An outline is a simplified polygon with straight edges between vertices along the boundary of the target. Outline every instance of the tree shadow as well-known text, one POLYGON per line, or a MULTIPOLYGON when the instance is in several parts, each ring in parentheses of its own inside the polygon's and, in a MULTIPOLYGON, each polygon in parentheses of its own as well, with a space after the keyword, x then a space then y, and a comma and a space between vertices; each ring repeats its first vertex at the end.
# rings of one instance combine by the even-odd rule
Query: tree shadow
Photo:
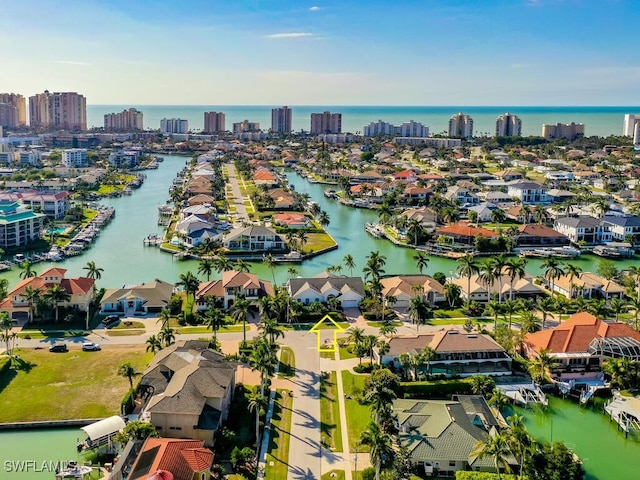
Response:
POLYGON ((28 374, 33 368, 37 366, 37 364, 25 360, 16 355, 16 356, 12 357, 12 366, 14 370, 18 371, 22 371, 28 374))

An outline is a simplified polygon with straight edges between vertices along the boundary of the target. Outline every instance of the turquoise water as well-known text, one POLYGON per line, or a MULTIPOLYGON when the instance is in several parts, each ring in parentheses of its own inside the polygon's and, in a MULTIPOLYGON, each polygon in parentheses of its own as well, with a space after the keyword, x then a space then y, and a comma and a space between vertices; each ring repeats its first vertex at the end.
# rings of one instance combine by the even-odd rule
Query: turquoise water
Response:
POLYGON ((53 228, 49 228, 46 232, 47 235, 51 235, 52 233, 58 235, 59 235, 65 232, 66 228, 67 227, 55 227, 53 228))
MULTIPOLYGON (((449 118, 460 111, 468 114, 474 119, 474 131, 477 135, 494 134, 496 117, 508 111, 522 118, 522 135, 540 135, 542 124, 568 123, 572 122, 585 124, 585 136, 622 135, 624 113, 640 113, 640 107, 619 107, 597 106, 572 107, 492 106, 307 106, 291 106, 293 129, 297 131, 310 129, 310 113, 328 111, 343 113, 343 132, 362 132, 363 126, 373 121, 382 120, 396 124, 411 120, 419 121, 429 126, 431 134, 438 134, 447 131, 449 118)), ((144 128, 158 129, 162 118, 181 118, 189 120, 190 129, 197 132, 204 127, 204 111, 223 111, 226 115, 226 128, 231 131, 232 123, 247 119, 259 123, 264 130, 270 128, 272 106, 184 105, 87 105, 87 126, 103 127, 103 114, 120 111, 126 108, 135 107, 144 113, 144 128)))

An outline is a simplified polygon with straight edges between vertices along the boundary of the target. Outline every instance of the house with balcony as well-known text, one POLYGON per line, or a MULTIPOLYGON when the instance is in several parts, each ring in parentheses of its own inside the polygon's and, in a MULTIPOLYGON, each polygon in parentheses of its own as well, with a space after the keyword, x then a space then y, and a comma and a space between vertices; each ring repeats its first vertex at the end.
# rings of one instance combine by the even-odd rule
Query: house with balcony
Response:
POLYGON ((400 368, 399 356, 403 353, 418 354, 428 347, 435 351, 435 356, 431 361, 420 366, 418 370, 418 376, 425 374, 442 374, 448 376, 458 375, 464 377, 476 375, 489 375, 496 376, 512 374, 512 360, 503 347, 496 342, 488 335, 472 333, 468 333, 453 327, 430 333, 412 336, 399 336, 391 338, 388 342, 389 346, 389 351, 381 355, 378 349, 374 349, 374 361, 386 365, 392 365, 396 368, 400 368))
POLYGON ((568 298, 575 298, 579 296, 590 299, 593 298, 601 298, 608 301, 614 298, 623 299, 625 292, 624 287, 612 280, 606 279, 592 272, 582 272, 578 275, 573 277, 569 275, 564 275, 556 279, 553 286, 555 291, 563 295, 568 298))
POLYGON ((273 229, 262 226, 251 226, 233 229, 229 231, 227 235, 223 238, 223 243, 224 247, 231 251, 259 252, 282 251, 286 250, 286 245, 284 239, 273 229))
POLYGON ((38 213, 31 210, 15 201, 0 201, 0 248, 7 249, 7 248, 23 246, 30 242, 40 239, 43 223, 46 215, 42 213, 38 213))
POLYGON ((458 202, 461 206, 466 207, 476 205, 480 203, 480 198, 474 193, 470 191, 466 188, 455 185, 457 186, 450 186, 444 194, 444 197, 452 201, 458 202))
POLYGON ((640 333, 622 322, 604 322, 588 312, 580 312, 573 315, 556 327, 528 334, 524 338, 524 351, 527 357, 534 358, 540 355, 543 350, 547 351, 557 364, 552 373, 564 380, 572 379, 580 379, 598 377, 601 371, 603 361, 607 358, 624 358, 635 361, 640 361, 640 333))
POLYGON ((273 286, 270 282, 262 280, 255 274, 233 270, 222 272, 222 278, 219 280, 209 281, 201 283, 195 295, 196 306, 199 311, 207 310, 212 302, 217 306, 221 308, 230 308, 238 297, 244 298, 249 301, 257 302, 261 298, 265 296, 273 297, 275 294, 273 286))
POLYGON ((535 182, 527 181, 516 181, 516 182, 509 184, 507 190, 507 194, 513 198, 517 198, 524 204, 544 204, 548 203, 547 190, 545 187, 535 182))
POLYGON ((571 242, 576 244, 581 243, 588 245, 598 245, 612 240, 610 228, 609 226, 602 224, 600 220, 590 216, 584 215, 572 217, 562 217, 554 220, 554 230, 566 236, 571 242))
POLYGON ((210 449, 204 447, 204 440, 176 439, 149 437, 144 442, 131 468, 128 478, 140 480, 145 479, 163 480, 171 478, 173 480, 211 480, 210 470, 213 464, 214 454, 210 449))
POLYGON ((394 308, 401 309, 405 309, 409 307, 412 299, 417 296, 423 296, 432 308, 438 303, 446 302, 443 285, 429 275, 419 275, 400 275, 392 277, 385 277, 380 280, 382 287, 382 294, 386 297, 394 297, 396 301, 393 305, 394 308))
POLYGON ((142 315, 159 312, 164 308, 168 307, 171 296, 174 290, 174 285, 155 278, 154 281, 138 285, 124 286, 118 289, 107 289, 104 294, 101 303, 101 313, 106 314, 121 314, 125 316, 142 315))
POLYGON ((516 237, 516 242, 518 247, 526 247, 531 246, 536 247, 543 246, 547 246, 551 247, 569 245, 570 241, 566 235, 562 234, 547 226, 542 224, 526 224, 518 227, 518 234, 516 237))
POLYGON ((523 278, 516 278, 512 284, 509 276, 504 273, 500 277, 496 277, 493 282, 489 284, 482 279, 479 274, 473 275, 469 278, 463 277, 450 279, 450 283, 454 283, 460 286, 462 299, 468 302, 473 301, 482 302, 486 302, 496 295, 500 292, 503 298, 509 298, 511 294, 515 298, 529 298, 534 300, 540 296, 546 295, 544 290, 540 286, 536 284, 534 277, 527 273, 523 278))
POLYGON ((337 298, 340 302, 341 308, 357 308, 359 304, 365 297, 365 291, 363 282, 360 277, 347 277, 330 274, 324 272, 314 277, 300 278, 292 278, 287 282, 286 287, 291 297, 305 305, 315 302, 325 303, 332 298, 337 298))
POLYGON ((455 244, 473 246, 477 236, 493 239, 498 239, 500 235, 486 228, 472 226, 465 222, 459 222, 458 224, 441 227, 436 230, 435 234, 449 239, 450 243, 455 244))
POLYGON ((607 228, 610 232, 612 241, 626 241, 628 236, 632 236, 636 245, 640 244, 640 217, 633 215, 605 215, 600 221, 602 228, 607 228))

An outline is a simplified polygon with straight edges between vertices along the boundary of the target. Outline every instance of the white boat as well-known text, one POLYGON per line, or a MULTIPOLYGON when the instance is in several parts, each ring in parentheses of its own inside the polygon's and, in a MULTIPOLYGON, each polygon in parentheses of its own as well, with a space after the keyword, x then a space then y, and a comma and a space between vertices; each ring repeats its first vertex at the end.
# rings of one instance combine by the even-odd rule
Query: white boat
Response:
POLYGON ((82 479, 91 474, 93 470, 92 467, 85 466, 76 464, 78 462, 69 462, 66 467, 56 472, 55 476, 56 480, 62 479, 73 478, 82 479))

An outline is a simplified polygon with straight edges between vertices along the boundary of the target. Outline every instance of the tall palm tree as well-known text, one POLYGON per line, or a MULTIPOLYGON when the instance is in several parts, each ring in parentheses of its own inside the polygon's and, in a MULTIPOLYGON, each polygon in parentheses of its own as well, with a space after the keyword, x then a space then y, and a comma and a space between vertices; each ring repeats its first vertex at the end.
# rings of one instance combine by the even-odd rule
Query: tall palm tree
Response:
POLYGON ((275 344, 275 341, 280 337, 284 337, 284 331, 275 318, 262 318, 259 328, 259 331, 264 337, 268 339, 270 345, 275 344))
POLYGON ((20 279, 24 279, 36 276, 36 272, 32 269, 32 265, 30 261, 26 260, 19 265, 22 269, 19 275, 20 279))
POLYGON ((496 224, 496 229, 500 228, 499 227, 499 224, 505 220, 506 218, 506 213, 502 210, 498 208, 494 209, 493 209, 490 215, 491 221, 496 224))
POLYGON ((392 403, 397 397, 394 391, 389 387, 378 382, 371 382, 364 396, 365 401, 370 404, 372 416, 374 417, 374 421, 378 426, 381 422, 381 418, 385 414, 391 413, 389 410, 392 403))
POLYGON ((631 306, 625 301, 618 298, 612 298, 609 303, 609 308, 611 312, 615 314, 615 321, 618 322, 620 313, 627 311, 631 306))
POLYGON ((494 332, 497 327, 498 317, 504 313, 503 305, 495 300, 490 300, 486 305, 483 314, 494 318, 494 332))
POLYGON ((493 271, 493 275, 495 279, 498 283, 498 300, 501 304, 502 300, 502 283, 503 279, 504 269, 508 262, 507 258, 502 254, 498 255, 490 258, 488 263, 490 264, 493 271))
POLYGON ((87 277, 93 279, 93 280, 97 280, 101 279, 101 276, 105 269, 98 267, 94 261, 89 261, 84 268, 82 269, 87 271, 87 277))
POLYGON ((429 258, 427 254, 423 252, 417 252, 413 257, 413 259, 416 263, 416 265, 421 275, 423 272, 423 270, 426 270, 429 262, 429 258))
POLYGON ((164 306, 159 313, 158 318, 158 322, 161 322, 161 328, 164 328, 169 325, 169 322, 171 317, 171 313, 169 309, 165 307, 164 306))
POLYGON ((344 256, 343 260, 344 266, 350 270, 350 275, 352 278, 353 274, 353 270, 356 266, 354 259, 354 257, 350 254, 348 254, 344 256))
POLYGON ((212 263, 212 267, 219 273, 230 270, 234 267, 233 262, 227 257, 223 253, 218 253, 212 263))
POLYGON ((273 281, 273 285, 276 285, 275 272, 275 268, 276 266, 275 261, 272 255, 268 254, 263 256, 263 258, 262 263, 270 270, 271 270, 273 281))
POLYGON ((260 385, 260 392, 263 396, 267 384, 267 380, 274 374, 277 362, 275 354, 277 347, 272 346, 265 338, 258 337, 254 342, 250 357, 251 368, 259 373, 261 378, 260 385))
POLYGON ((425 346, 420 353, 419 358, 420 356, 420 361, 426 364, 427 372, 430 376, 431 372, 431 367, 430 362, 436 358, 436 350, 429 346, 425 346))
POLYGON ((360 444, 370 446, 370 456, 371 462, 375 467, 376 472, 375 479, 380 480, 380 474, 383 464, 388 462, 394 457, 395 453, 392 444, 392 437, 375 423, 371 422, 361 434, 360 439, 360 444))
POLYGON ((545 328, 545 324, 549 314, 553 310, 554 306, 554 302, 553 298, 549 297, 543 297, 537 299, 536 304, 536 310, 542 314, 542 330, 546 329, 545 328))
POLYGON ((512 320, 513 314, 519 311, 520 307, 520 303, 514 300, 510 299, 502 304, 503 313, 508 315, 509 329, 511 329, 512 325, 512 320))
POLYGON ((318 221, 322 227, 327 227, 330 223, 330 218, 327 212, 323 210, 319 212, 318 217, 318 221))
POLYGON ((71 297, 69 293, 58 284, 55 284, 47 290, 44 296, 51 304, 55 310, 55 323, 58 323, 59 317, 59 305, 60 303, 68 301, 71 297))
POLYGON ((175 342, 175 330, 168 326, 166 326, 162 328, 158 334, 158 338, 163 342, 165 346, 169 346, 175 342))
POLYGON ((158 351, 162 349, 162 343, 160 339, 155 335, 152 335, 147 339, 146 344, 147 345, 146 350, 147 352, 151 352, 155 354, 158 351))
POLYGON ((423 228, 421 222, 417 219, 410 219, 407 223, 407 233, 412 236, 414 241, 413 243, 416 247, 418 243, 418 239, 423 232, 423 228))
POLYGON ((244 260, 242 259, 237 259, 233 265, 233 269, 240 272, 249 273, 250 271, 250 264, 244 260))
POLYGON ((217 345, 217 332, 224 323, 224 314, 221 309, 217 308, 211 305, 205 313, 205 325, 213 330, 213 343, 217 345))
POLYGON ((199 261, 197 273, 206 276, 208 282, 210 279, 210 277, 214 269, 214 261, 208 258, 204 258, 199 261))
POLYGON ((194 296, 198 289, 200 284, 200 282, 196 276, 190 271, 185 274, 180 274, 178 283, 177 281, 175 286, 181 288, 185 291, 187 298, 191 295, 194 296))
POLYGON ((300 247, 300 252, 303 253, 304 247, 308 241, 307 233, 303 230, 301 230, 297 232, 297 236, 300 247))
MULTIPOLYGON (((117 374, 128 379, 130 387, 130 391, 133 392, 134 387, 133 386, 133 378, 137 376, 141 375, 141 373, 136 371, 135 367, 131 363, 127 362, 122 364, 118 367, 117 374)), ((132 408, 135 408, 134 397, 132 393, 131 398, 131 404, 132 408)))
POLYGON ((520 320, 520 331, 524 334, 528 333, 532 333, 540 330, 540 320, 533 311, 528 310, 521 313, 520 320))
POLYGON ((365 279, 371 278, 379 282, 380 276, 386 272, 383 268, 386 263, 386 257, 382 255, 377 251, 373 251, 366 257, 367 261, 366 266, 362 269, 365 274, 365 279))
POLYGON ((514 293, 513 286, 516 279, 523 279, 526 273, 525 269, 527 262, 525 258, 513 257, 506 260, 504 267, 504 271, 508 276, 510 280, 510 299, 513 300, 514 298, 514 293))
POLYGON ((496 271, 493 264, 491 259, 487 259, 479 263, 479 270, 478 277, 479 281, 483 284, 487 292, 488 299, 492 297, 491 289, 496 281, 496 271))
POLYGON ((565 274, 569 276, 570 288, 570 294, 569 298, 573 300, 574 288, 574 281, 576 278, 580 278, 580 274, 582 273, 582 268, 576 265, 568 262, 565 266, 565 274))
POLYGON ((461 293, 461 289, 460 285, 453 283, 448 283, 444 284, 445 297, 450 307, 454 308, 457 303, 459 302, 461 293))
POLYGON ((0 329, 3 330, 2 338, 5 342, 6 347, 6 351, 9 356, 11 356, 11 352, 10 343, 11 336, 9 333, 13 326, 11 319, 8 312, 0 312, 0 329))
POLYGON ((479 272, 479 266, 475 258, 471 255, 466 255, 457 260, 457 270, 458 274, 462 276, 467 278, 467 301, 470 302, 471 300, 470 289, 471 277, 479 272))
POLYGON ((247 397, 248 401, 248 408, 250 412, 255 412, 256 418, 255 425, 256 445, 259 445, 260 439, 260 430, 259 426, 260 422, 260 416, 261 412, 268 404, 266 396, 261 393, 258 388, 250 393, 247 397))
POLYGON ((32 323, 34 321, 35 311, 35 307, 42 293, 41 289, 34 288, 29 284, 25 289, 22 296, 28 305, 29 313, 29 323, 32 323))
POLYGON ((492 457, 494 461, 494 465, 498 476, 498 480, 501 478, 500 465, 503 465, 505 470, 509 473, 510 467, 507 458, 511 453, 505 438, 502 434, 496 433, 496 434, 487 436, 486 440, 476 442, 473 450, 470 454, 470 457, 475 457, 481 459, 488 457, 492 457))
POLYGON ((547 372, 551 372, 556 366, 557 364, 556 360, 552 357, 547 349, 541 349, 537 356, 529 362, 529 369, 534 379, 539 382, 543 381, 544 377, 546 376, 547 372))
POLYGON ((233 305, 233 312, 232 317, 236 323, 237 322, 242 321, 243 325, 243 342, 246 343, 246 327, 247 317, 251 305, 249 301, 242 297, 237 297, 233 305))
POLYGON ((364 329, 357 327, 350 327, 347 331, 348 336, 347 337, 347 343, 354 345, 363 341, 364 335, 364 329))
POLYGON ((410 304, 408 309, 408 313, 409 317, 416 326, 416 332, 418 332, 420 324, 424 324, 429 317, 431 312, 428 304, 424 297, 416 295, 411 299, 410 304))
POLYGON ((549 257, 541 264, 541 268, 544 269, 544 275, 546 279, 550 282, 550 287, 552 295, 554 294, 555 286, 555 280, 562 277, 565 273, 563 267, 563 263, 554 257, 549 257))

